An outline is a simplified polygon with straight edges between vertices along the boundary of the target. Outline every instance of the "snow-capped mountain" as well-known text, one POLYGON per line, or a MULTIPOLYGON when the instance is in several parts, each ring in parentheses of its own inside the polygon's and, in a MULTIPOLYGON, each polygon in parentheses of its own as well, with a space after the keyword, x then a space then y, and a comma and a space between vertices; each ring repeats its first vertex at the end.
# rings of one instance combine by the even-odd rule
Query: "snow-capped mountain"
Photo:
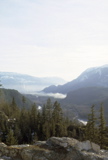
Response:
POLYGON ((4 88, 12 89, 16 89, 17 90, 20 92, 26 93, 30 93, 32 92, 41 90, 46 87, 52 85, 64 84, 66 81, 60 78, 56 77, 42 77, 44 78, 34 77, 29 75, 16 73, 10 72, 0 72, 0 81, 2 82, 0 82, 4 88))
POLYGON ((71 91, 73 91, 80 88, 87 87, 94 87, 92 86, 99 87, 108 87, 108 65, 103 65, 105 66, 90 68, 84 71, 79 77, 74 80, 63 85, 55 86, 54 85, 44 89, 43 91, 49 93, 47 92, 52 93, 65 93, 65 94, 71 91))
POLYGON ((104 66, 92 68, 90 69, 88 69, 81 74, 77 79, 79 82, 83 82, 83 81, 87 83, 90 83, 85 85, 92 86, 107 87, 108 87, 108 65, 104 65, 104 66))

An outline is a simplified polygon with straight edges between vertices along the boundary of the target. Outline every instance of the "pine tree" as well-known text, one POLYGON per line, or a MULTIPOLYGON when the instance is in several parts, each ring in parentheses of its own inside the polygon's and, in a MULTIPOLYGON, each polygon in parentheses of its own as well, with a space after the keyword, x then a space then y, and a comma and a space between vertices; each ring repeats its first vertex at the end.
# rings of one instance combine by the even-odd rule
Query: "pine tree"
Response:
POLYGON ((19 127, 22 135, 21 140, 24 144, 25 142, 28 143, 31 141, 32 137, 31 132, 31 128, 28 126, 30 126, 30 122, 28 110, 27 110, 24 108, 23 107, 20 114, 19 123, 19 127))
POLYGON ((52 118, 52 104, 50 98, 47 100, 46 107, 46 118, 50 125, 51 116, 52 118))
POLYGON ((13 118, 17 117, 17 116, 19 113, 19 108, 18 108, 14 97, 13 96, 12 101, 10 105, 10 117, 13 118))
POLYGON ((42 108, 42 112, 41 117, 42 115, 41 120, 42 134, 43 139, 47 140, 50 136, 51 122, 51 103, 50 99, 48 99, 46 104, 44 104, 44 106, 42 108))
POLYGON ((15 101, 15 98, 13 96, 11 106, 13 111, 15 111, 17 107, 17 105, 15 101))
POLYGON ((8 128, 7 124, 8 118, 5 114, 4 112, 0 111, 0 132, 2 133, 1 136, 1 140, 4 141, 6 140, 6 136, 8 128))
POLYGON ((106 128, 105 123, 104 110, 103 103, 101 103, 100 111, 99 122, 99 135, 100 147, 103 148, 104 147, 105 139, 105 126, 106 128))
POLYGON ((29 122, 30 125, 29 126, 31 130, 32 137, 34 140, 34 136, 36 139, 38 128, 38 122, 37 115, 38 113, 36 104, 34 103, 30 109, 29 115, 29 119, 30 123, 29 122))
POLYGON ((25 96, 22 96, 22 99, 23 107, 25 107, 26 100, 25 96))
POLYGON ((18 143, 17 140, 14 135, 13 130, 10 129, 8 135, 7 134, 6 144, 9 145, 14 145, 18 143))
POLYGON ((88 116, 88 120, 85 131, 86 133, 86 139, 88 139, 93 142, 95 142, 96 138, 96 134, 95 133, 96 129, 95 128, 96 124, 96 120, 94 110, 94 105, 92 105, 91 110, 91 112, 88 116))
POLYGON ((59 136, 57 137, 62 136, 63 136, 63 131, 64 133, 63 128, 63 113, 59 103, 56 101, 55 102, 53 106, 54 110, 53 108, 52 118, 55 124, 55 136, 59 136))

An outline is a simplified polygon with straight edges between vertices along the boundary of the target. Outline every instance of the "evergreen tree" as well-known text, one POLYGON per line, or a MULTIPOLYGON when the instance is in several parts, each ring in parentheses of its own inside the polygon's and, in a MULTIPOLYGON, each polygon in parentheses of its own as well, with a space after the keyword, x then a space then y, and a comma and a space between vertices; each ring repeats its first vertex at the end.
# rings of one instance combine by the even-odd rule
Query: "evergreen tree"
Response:
POLYGON ((49 123, 50 125, 50 121, 52 116, 52 104, 50 98, 47 100, 46 107, 46 119, 49 123))
POLYGON ((17 117, 17 116, 19 113, 19 108, 18 108, 14 97, 13 96, 12 101, 10 105, 10 117, 13 118, 17 117))
POLYGON ((1 140, 4 141, 5 141, 7 132, 8 130, 8 124, 7 126, 8 117, 6 116, 4 112, 0 111, 0 126, 1 140))
POLYGON ((42 115, 43 123, 43 127, 42 125, 43 129, 43 132, 45 136, 45 139, 48 139, 51 135, 51 126, 52 128, 51 124, 52 110, 52 104, 50 99, 48 99, 47 102, 43 108, 43 117, 42 115))
POLYGON ((30 126, 29 126, 31 130, 32 138, 33 140, 35 136, 35 139, 37 137, 38 125, 38 118, 37 117, 38 113, 36 104, 34 103, 30 109, 29 115, 30 121, 29 119, 30 123, 29 122, 30 126))
POLYGON ((13 130, 10 129, 8 135, 7 134, 6 144, 9 145, 13 145, 17 144, 17 140, 14 135, 13 130))
POLYGON ((53 121, 55 124, 55 136, 59 136, 58 137, 63 135, 63 131, 64 133, 63 128, 63 115, 62 110, 59 103, 56 101, 55 102, 53 106, 53 110, 52 117, 53 121))
POLYGON ((94 110, 94 105, 92 105, 91 110, 91 112, 88 116, 88 122, 87 123, 85 133, 86 131, 86 139, 88 139, 93 142, 95 142, 96 138, 96 133, 95 135, 96 129, 95 128, 96 124, 96 120, 94 110))
POLYGON ((29 118, 28 109, 27 111, 24 107, 23 109, 22 107, 19 120, 19 127, 21 132, 22 138, 21 137, 21 142, 26 143, 24 142, 29 143, 30 143, 30 142, 32 138, 31 132, 31 128, 28 126, 30 126, 30 122, 29 118))
POLYGON ((100 111, 99 122, 99 135, 100 147, 103 148, 104 147, 105 139, 105 126, 106 128, 105 123, 104 110, 103 103, 101 103, 100 111))
POLYGON ((43 135, 42 122, 42 116, 39 110, 38 112, 37 118, 38 120, 37 126, 38 128, 37 127, 38 132, 37 130, 37 135, 39 140, 44 140, 43 135))
POLYGON ((15 101, 15 98, 13 96, 11 106, 13 111, 15 111, 17 109, 17 105, 15 101))
POLYGON ((26 100, 25 96, 22 96, 22 99, 23 107, 25 107, 26 100))

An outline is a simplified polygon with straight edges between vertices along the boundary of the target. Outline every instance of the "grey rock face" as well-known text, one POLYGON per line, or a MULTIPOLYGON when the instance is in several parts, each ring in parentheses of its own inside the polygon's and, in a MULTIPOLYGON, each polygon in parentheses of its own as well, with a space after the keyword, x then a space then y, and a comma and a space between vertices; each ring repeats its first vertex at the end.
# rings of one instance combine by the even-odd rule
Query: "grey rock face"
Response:
POLYGON ((52 137, 45 142, 46 141, 42 142, 39 141, 33 145, 18 145, 8 146, 3 143, 0 143, 0 155, 1 159, 0 160, 108 160, 108 151, 104 150, 100 150, 100 147, 96 144, 92 143, 89 141, 79 142, 78 140, 71 138, 64 137, 60 138, 56 137, 52 137))

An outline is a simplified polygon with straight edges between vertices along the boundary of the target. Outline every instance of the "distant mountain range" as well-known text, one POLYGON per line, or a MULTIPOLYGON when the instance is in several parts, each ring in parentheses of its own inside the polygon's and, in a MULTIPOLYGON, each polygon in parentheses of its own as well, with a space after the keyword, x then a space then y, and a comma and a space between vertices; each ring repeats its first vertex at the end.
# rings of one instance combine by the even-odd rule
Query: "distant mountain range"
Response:
POLYGON ((59 85, 57 86, 53 85, 48 87, 43 90, 43 92, 48 93, 61 93, 66 94, 70 92, 81 88, 90 87, 108 87, 108 65, 104 65, 104 66, 92 68, 88 69, 82 73, 79 77, 63 85, 59 85))
POLYGON ((71 118, 73 114, 78 118, 78 117, 82 119, 86 119, 89 112, 90 112, 90 108, 94 103, 97 113, 98 113, 100 107, 100 103, 102 103, 103 102, 105 110, 105 116, 108 124, 108 121, 108 80, 108 65, 103 65, 105 66, 91 68, 84 71, 79 77, 74 80, 63 85, 55 86, 53 85, 44 89, 43 92, 48 93, 58 93, 67 94, 66 98, 63 99, 59 101, 67 114, 71 118))
POLYGON ((30 93, 42 90, 43 89, 48 86, 53 85, 63 84, 67 82, 61 78, 57 77, 42 77, 44 78, 34 77, 29 75, 16 73, 10 72, 0 72, 0 80, 3 87, 9 89, 14 89, 20 91, 18 92, 26 93, 30 93))
POLYGON ((72 82, 65 83, 65 81, 59 78, 39 78, 21 74, 5 72, 0 72, 0 78, 2 85, 6 88, 10 88, 15 89, 23 93, 30 93, 35 92, 42 89, 42 93, 45 93, 47 97, 42 96, 40 91, 40 95, 29 95, 27 97, 38 104, 39 105, 43 105, 43 103, 47 100, 48 96, 50 93, 54 93, 58 94, 58 93, 62 94, 66 94, 66 97, 62 99, 57 99, 60 103, 65 113, 66 114, 71 118, 76 116, 77 118, 86 119, 89 112, 90 112, 90 108, 94 103, 95 105, 96 111, 99 111, 100 103, 104 102, 105 114, 106 119, 108 125, 108 74, 108 65, 103 65, 105 66, 91 68, 86 70, 77 78, 71 81, 72 82), (47 86, 44 90, 43 88, 46 86, 47 86), (57 85, 57 84, 61 84, 62 85, 57 85))

